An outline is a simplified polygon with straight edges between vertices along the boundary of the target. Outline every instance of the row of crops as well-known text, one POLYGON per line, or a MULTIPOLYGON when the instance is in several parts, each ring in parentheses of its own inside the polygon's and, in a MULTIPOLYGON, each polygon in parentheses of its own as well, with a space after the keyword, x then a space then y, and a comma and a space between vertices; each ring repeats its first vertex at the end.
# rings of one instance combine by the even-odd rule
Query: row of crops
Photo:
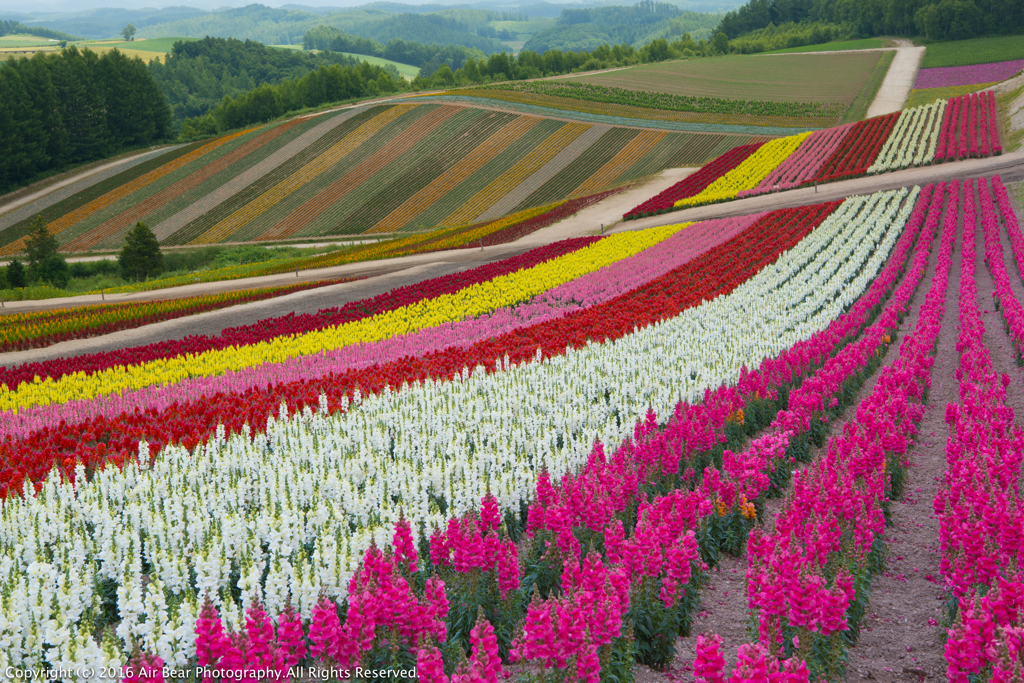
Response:
MULTIPOLYGON (((129 664, 134 679, 205 667, 213 681, 262 676, 287 681, 332 668, 338 681, 360 669, 409 673, 422 681, 503 681, 507 672, 629 681, 635 661, 661 668, 672 661, 677 636, 690 637, 708 571, 723 554, 746 555, 752 642, 739 645, 737 681, 750 667, 788 681, 843 678, 888 548, 887 511, 911 477, 908 454, 927 403, 954 248, 974 251, 975 185, 953 182, 759 214, 572 240, 314 314, 271 319, 205 337, 0 370, 0 496, 0 596, 0 667, 66 669, 68 682, 90 678, 81 673, 129 664), (882 363, 918 290, 924 302, 892 365, 882 363), (784 497, 773 527, 763 525, 767 498, 784 497), (877 370, 882 378, 858 403, 858 388, 877 370), (829 437, 829 426, 852 414, 845 427, 829 437)), ((950 677, 999 672, 1006 648, 1019 657, 1019 504, 1015 493, 1021 466, 1005 390, 982 357, 983 338, 962 305, 966 407, 951 413, 962 440, 951 439, 941 543, 946 584, 961 608, 935 616, 951 629, 950 677)), ((979 184, 980 216, 991 261, 1005 229, 1016 250, 1024 241, 1000 184, 979 184)), ((726 679, 720 639, 700 637, 694 674, 710 682, 726 679)), ((1010 330, 1024 329, 1024 312, 1002 270, 994 278, 1010 330)), ((959 286, 972 296, 974 258, 965 258, 959 286)))
POLYGON ((178 299, 98 305, 55 309, 29 313, 17 313, 0 316, 0 353, 44 347, 68 340, 93 337, 233 306, 351 281, 351 279, 334 279, 272 287, 246 289, 178 299))
POLYGON ((1003 153, 998 133, 995 95, 990 92, 961 96, 842 126, 734 148, 692 175, 637 206, 624 215, 627 220, 674 210, 807 186, 953 160, 994 156, 1003 153))
POLYGON ((120 293, 150 291, 199 282, 215 282, 326 268, 352 263, 378 260, 445 250, 498 245, 519 239, 551 225, 623 189, 616 188, 599 193, 522 210, 498 219, 450 228, 440 228, 393 239, 370 242, 316 255, 277 259, 258 263, 238 265, 104 289, 108 293, 120 293))
POLYGON ((506 93, 514 95, 534 95, 576 101, 618 105, 645 110, 657 110, 715 115, 732 115, 770 119, 777 126, 776 119, 821 119, 834 123, 846 110, 841 103, 755 101, 728 99, 704 96, 689 96, 640 90, 632 90, 589 83, 564 80, 537 80, 495 84, 459 92, 472 96, 478 94, 485 97, 494 97, 496 93, 506 93))
POLYGON ((563 121, 451 104, 422 103, 363 107, 270 125, 179 148, 101 178, 70 195, 0 219, 0 255, 21 253, 32 218, 40 214, 64 252, 118 248, 128 228, 144 220, 164 245, 182 245, 275 240, 345 234, 394 233, 465 225, 572 198, 587 196, 681 163, 701 163, 750 137, 647 131, 563 121))

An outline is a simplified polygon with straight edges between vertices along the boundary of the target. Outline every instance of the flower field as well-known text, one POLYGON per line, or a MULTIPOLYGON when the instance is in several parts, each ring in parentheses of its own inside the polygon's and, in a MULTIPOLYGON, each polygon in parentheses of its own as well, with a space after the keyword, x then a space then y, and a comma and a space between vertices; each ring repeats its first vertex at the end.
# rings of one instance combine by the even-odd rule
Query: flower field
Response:
POLYGON ((344 279, 321 281, 276 287, 234 291, 210 295, 169 300, 89 306, 42 311, 37 313, 11 314, 0 316, 0 353, 49 346, 66 340, 87 338, 139 327, 156 322, 178 318, 249 302, 258 301, 348 281, 344 279))
MULTIPOLYGON (((155 678, 198 666, 293 680, 293 666, 409 671, 424 681, 496 680, 524 665, 546 680, 631 680, 634 661, 660 668, 672 661, 676 637, 696 638, 695 676, 725 681, 722 639, 692 631, 709 569, 722 554, 745 555, 752 643, 738 644, 738 672, 762 669, 794 681, 843 677, 886 554, 888 509, 914 475, 908 456, 928 401, 954 251, 963 251, 960 285, 962 407, 950 407, 949 472, 934 507, 942 520, 942 567, 952 607, 934 614, 952 629, 946 647, 950 679, 1006 670, 1019 655, 1019 509, 1021 434, 1006 403, 1007 384, 993 374, 979 326, 973 268, 974 230, 982 235, 1001 311, 1017 353, 1024 347, 1024 310, 1016 297, 1024 270, 1004 268, 1000 232, 1006 230, 1013 258, 1024 258, 1024 237, 999 179, 901 189, 799 208, 571 240, 310 315, 290 315, 204 337, 0 369, 4 418, 0 426, 0 665, 74 670, 64 680, 86 680, 88 668, 128 667, 118 678, 155 678), (762 526, 769 497, 783 497, 772 527, 762 526), (899 324, 914 305, 921 311, 909 330, 899 324), (877 372, 879 380, 861 397, 856 389, 877 372), (830 436, 829 425, 843 415, 847 426, 830 436), (884 354, 901 333, 897 354, 884 354)), ((769 145, 733 158, 736 169, 769 145)))
POLYGON ((34 216, 41 215, 65 252, 119 248, 126 230, 141 220, 151 227, 162 244, 177 245, 278 240, 343 234, 412 232, 498 219, 512 213, 598 193, 674 165, 702 163, 732 147, 750 141, 750 136, 644 131, 417 100, 412 103, 353 108, 261 127, 174 149, 105 177, 57 200, 39 200, 0 220, 0 255, 18 254, 34 216))
POLYGON ((627 212, 623 218, 633 219, 687 207, 714 203, 805 186, 958 159, 985 157, 1002 154, 997 124, 996 101, 993 92, 960 96, 834 128, 777 139, 759 146, 736 147, 690 176, 627 212))
POLYGON ((1000 82, 1009 79, 1024 70, 1024 59, 1019 59, 1002 62, 923 69, 919 71, 914 84, 914 89, 925 89, 971 85, 1000 82))

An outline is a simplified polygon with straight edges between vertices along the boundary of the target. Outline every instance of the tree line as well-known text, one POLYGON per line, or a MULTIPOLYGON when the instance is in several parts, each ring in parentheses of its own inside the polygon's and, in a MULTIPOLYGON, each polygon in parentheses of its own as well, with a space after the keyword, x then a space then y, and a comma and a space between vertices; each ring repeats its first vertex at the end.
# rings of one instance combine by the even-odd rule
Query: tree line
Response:
POLYGON ((79 163, 107 157, 121 150, 165 140, 174 134, 170 110, 148 67, 137 57, 131 59, 116 49, 101 56, 89 50, 80 51, 72 45, 56 55, 38 54, 32 58, 9 59, 0 69, 0 192, 25 184, 35 177, 79 163))
POLYGON ((319 25, 304 33, 303 43, 304 49, 350 53, 376 57, 417 67, 422 67, 432 62, 436 62, 438 67, 443 63, 454 69, 460 68, 469 58, 478 59, 485 56, 484 52, 478 49, 452 44, 442 45, 434 44, 430 45, 394 38, 383 45, 369 38, 352 35, 331 26, 319 25))
POLYGON ((956 40, 985 35, 1018 33, 1024 30, 1024 0, 751 0, 747 4, 725 14, 717 29, 732 39, 757 30, 788 23, 817 22, 846 25, 852 34, 863 36, 898 35, 923 35, 932 40, 956 40))
POLYGON ((13 20, 8 21, 4 20, 0 20, 0 36, 23 34, 27 34, 60 41, 67 41, 78 40, 78 38, 63 32, 42 27, 30 27, 13 20))
POLYGON ((199 118, 212 111, 227 97, 238 98, 264 84, 275 85, 287 80, 300 77, 323 66, 338 65, 350 67, 359 67, 359 60, 342 54, 312 54, 296 50, 285 50, 267 47, 260 42, 208 37, 200 40, 175 42, 163 63, 156 61, 151 62, 150 71, 166 97, 175 120, 180 123, 187 118, 199 118))

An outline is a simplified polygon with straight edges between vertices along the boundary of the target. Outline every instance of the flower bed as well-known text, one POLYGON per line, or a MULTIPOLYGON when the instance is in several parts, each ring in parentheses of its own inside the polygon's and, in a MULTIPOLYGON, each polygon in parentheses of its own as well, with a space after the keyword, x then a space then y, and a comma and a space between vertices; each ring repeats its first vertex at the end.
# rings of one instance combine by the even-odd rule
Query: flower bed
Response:
MULTIPOLYGON (((546 657, 503 627, 473 626, 479 601, 470 603, 469 585, 493 586, 496 598, 522 606, 508 615, 531 614, 529 632, 544 634, 543 609, 524 610, 532 585, 512 574, 507 529, 516 529, 515 513, 541 480, 523 457, 543 458, 555 480, 594 454, 593 435, 612 445, 634 433, 626 452, 643 453, 657 423, 633 424, 650 406, 668 415, 684 396, 689 403, 779 351, 829 325, 846 304, 854 302, 886 263, 903 225, 880 217, 905 206, 906 193, 890 194, 837 206, 781 211, 762 217, 734 238, 639 288, 571 316, 569 328, 546 323, 522 337, 495 338, 479 349, 479 359, 510 357, 488 372, 463 372, 455 382, 433 380, 375 394, 342 393, 358 401, 328 416, 331 406, 291 417, 281 412, 256 439, 248 428, 225 441, 223 433, 192 453, 167 447, 142 470, 135 465, 76 473, 76 496, 52 479, 34 496, 7 500, 0 522, 46 514, 50 506, 72 504, 73 514, 93 521, 53 530, 64 542, 34 567, 44 604, 50 603, 49 565, 73 566, 71 602, 55 613, 50 627, 73 635, 51 650, 55 659, 92 662, 105 655, 121 663, 130 642, 176 667, 203 659, 229 667, 232 646, 216 625, 244 629, 244 609, 254 626, 250 643, 278 640, 259 625, 291 603, 305 622, 296 642, 296 619, 289 615, 288 657, 375 662, 389 636, 360 630, 360 623, 379 625, 415 648, 422 675, 437 675, 436 666, 457 666, 453 646, 477 647, 472 665, 497 676, 503 649, 526 661, 546 657), (100 645, 78 637, 80 622, 95 624, 106 603, 121 606, 104 654, 100 645), (369 461, 354 461, 343 480, 334 475, 335 459, 364 447, 373 458, 400 456, 402 464, 368 470, 369 461), (349 596, 349 616, 343 627, 317 594, 324 583, 349 596), (391 496, 398 495, 410 525, 399 524, 393 556, 364 551, 371 538, 386 547, 398 512, 391 496), (429 555, 433 566, 426 594, 406 571, 429 555), (260 512, 261 524, 244 522, 255 500, 282 501, 278 511, 260 512), (426 549, 419 518, 448 530, 426 549), (182 505, 155 505, 156 514, 135 514, 170 492, 182 505), (114 539, 146 537, 147 569, 136 562, 142 545, 114 539), (178 598, 193 584, 213 601, 204 609, 198 596, 178 598), (112 570, 112 598, 92 587, 112 570), (731 349, 717 348, 707 340, 729 337, 744 343, 731 349), (486 505, 477 520, 447 520, 476 509, 482 497, 486 505), (261 530, 282 529, 285 518, 305 520, 272 537, 261 530), (64 556, 82 547, 86 561, 69 564, 64 556), (433 638, 440 638, 439 620, 450 644, 435 651, 433 638), (779 326, 779 335, 754 334, 770 321, 779 326), (314 650, 296 654, 307 632, 314 650), (650 363, 685 369, 682 378, 650 363), (417 620, 411 629, 395 622, 404 615, 417 620), (531 363, 539 342, 547 361, 531 363), (416 416, 434 415, 426 432, 416 416), (320 504, 327 496, 338 502, 329 510, 320 504), (362 574, 347 581, 362 557, 362 574), (453 440, 455 424, 468 441, 453 440), (616 340, 592 342, 596 332, 616 340), (853 220, 858 234, 843 233, 853 220), (481 488, 489 481, 494 500, 481 488), (120 523, 103 521, 115 513, 120 523)), ((543 562, 564 592, 551 606, 564 628, 579 624, 568 657, 590 656, 591 665, 614 667, 616 647, 625 647, 616 619, 625 619, 626 599, 658 618, 684 619, 700 574, 694 531, 710 523, 701 495, 665 494, 638 511, 617 554, 599 562, 593 555, 580 575, 557 556, 543 562), (583 586, 611 586, 618 602, 586 602, 583 586), (614 619, 602 626, 584 616, 597 608, 614 619), (698 517, 670 512, 675 506, 698 505, 698 517)), ((21 635, 32 610, 7 611, 29 600, 26 568, 19 555, 3 616, 21 635)), ((34 662, 41 653, 15 636, 4 655, 20 665, 34 662)), ((662 656, 653 639, 640 636, 651 662, 662 656)), ((626 287, 631 272, 623 263, 619 277, 626 287)), ((596 280, 589 286, 602 293, 608 284, 596 280)), ((551 533, 548 521, 535 534, 551 533)))
POLYGON ((994 63, 924 69, 919 71, 913 87, 917 89, 951 87, 1000 82, 1009 79, 1024 70, 1024 60, 1013 60, 994 63))

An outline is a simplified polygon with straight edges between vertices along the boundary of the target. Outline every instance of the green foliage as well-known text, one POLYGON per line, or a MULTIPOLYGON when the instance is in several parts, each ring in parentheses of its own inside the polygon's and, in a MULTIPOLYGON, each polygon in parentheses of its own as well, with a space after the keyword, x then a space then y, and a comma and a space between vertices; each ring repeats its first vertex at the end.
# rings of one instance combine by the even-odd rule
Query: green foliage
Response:
POLYGON ((18 288, 22 288, 26 286, 26 276, 24 267, 18 259, 13 259, 6 268, 6 286, 12 289, 18 288))
MULTIPOLYGON (((914 2, 864 2, 860 0, 751 0, 747 4, 725 15, 717 28, 733 39, 759 29, 791 22, 804 23, 813 21, 849 26, 852 33, 861 36, 910 35, 926 35, 931 39, 961 39, 984 35, 1021 33, 1024 29, 1024 0, 918 0, 914 2)), ((924 67, 937 66, 929 63, 926 55, 924 67)))
MULTIPOLYGON (((187 118, 198 119, 211 112, 222 103, 225 97, 236 99, 256 89, 258 85, 277 85, 287 80, 303 76, 324 66, 339 65, 353 67, 359 64, 358 60, 337 53, 316 55, 299 51, 273 49, 257 42, 207 37, 201 40, 176 42, 163 63, 154 60, 150 65, 150 71, 167 99, 175 120, 183 122, 187 118)), ((196 130, 192 127, 186 139, 196 130)))
POLYGON ((101 57, 90 51, 80 51, 72 45, 54 57, 40 54, 30 59, 22 58, 6 62, 7 68, 0 69, 0 193, 27 183, 40 175, 61 170, 69 165, 101 158, 125 148, 147 145, 166 139, 171 129, 170 110, 142 60, 128 57, 116 49, 101 57))
MULTIPOLYGON (((848 37, 852 32, 847 26, 817 22, 807 22, 803 23, 789 22, 778 26, 771 24, 767 27, 750 32, 730 42, 730 51, 748 54, 784 50, 792 50, 804 46, 818 45, 848 37)), ((825 45, 820 50, 847 49, 839 46, 832 47, 825 45)), ((875 41, 874 47, 881 47, 880 41, 875 41)))
POLYGON ((393 39, 430 45, 460 45, 489 53, 502 49, 500 42, 480 35, 476 29, 497 17, 498 13, 466 10, 450 10, 410 13, 406 7, 393 12, 381 7, 329 11, 316 13, 299 10, 273 9, 256 3, 245 7, 185 18, 174 22, 151 25, 140 30, 140 37, 156 37, 170 35, 201 37, 209 35, 232 36, 239 39, 257 41, 266 44, 300 44, 305 33, 319 25, 325 25, 384 44, 393 39))
POLYGON ((68 265, 65 259, 59 254, 54 253, 49 255, 37 266, 30 268, 30 272, 34 275, 34 280, 44 282, 56 288, 61 289, 66 288, 70 279, 70 275, 68 265))
POLYGON ((1024 35, 983 38, 953 42, 928 44, 921 68, 960 66, 1024 59, 1024 35))
POLYGON ((560 97, 579 100, 675 111, 721 114, 733 114, 758 116, 819 117, 835 117, 843 110, 842 105, 833 103, 772 102, 724 99, 709 97, 693 97, 663 93, 629 90, 567 80, 563 81, 538 81, 495 85, 489 86, 488 90, 500 90, 560 97))
POLYGON ((39 265, 50 256, 57 253, 58 243, 56 237, 50 234, 42 217, 38 214, 33 220, 30 232, 25 243, 30 267, 39 265))
POLYGON ((883 47, 883 40, 876 38, 867 38, 869 39, 849 40, 843 40, 822 44, 814 44, 791 48, 770 51, 769 54, 794 54, 844 50, 862 50, 879 49, 883 47))
POLYGON ((0 20, 0 36, 20 34, 28 34, 54 40, 66 41, 79 40, 78 37, 59 31, 47 28, 39 27, 30 27, 13 20, 8 21, 0 20))
POLYGON ((161 274, 163 267, 163 257, 157 240, 154 234, 141 220, 126 234, 124 245, 119 256, 119 265, 124 278, 137 281, 161 274))
POLYGON ((322 67, 299 78, 284 81, 278 85, 263 85, 234 99, 227 96, 213 112, 221 131, 268 121, 285 113, 327 104, 387 93, 399 92, 405 88, 405 79, 393 77, 388 69, 372 66, 365 62, 360 66, 341 66, 336 64, 329 67, 322 67))
POLYGON ((593 50, 604 44, 624 43, 638 48, 656 39, 668 40, 686 33, 708 38, 718 21, 718 15, 684 11, 672 4, 646 0, 631 6, 609 6, 580 9, 563 9, 556 26, 534 34, 523 48, 542 53, 552 49, 567 51, 593 50))
POLYGON ((123 28, 120 34, 124 37, 125 41, 132 41, 137 31, 136 27, 130 23, 123 28))

